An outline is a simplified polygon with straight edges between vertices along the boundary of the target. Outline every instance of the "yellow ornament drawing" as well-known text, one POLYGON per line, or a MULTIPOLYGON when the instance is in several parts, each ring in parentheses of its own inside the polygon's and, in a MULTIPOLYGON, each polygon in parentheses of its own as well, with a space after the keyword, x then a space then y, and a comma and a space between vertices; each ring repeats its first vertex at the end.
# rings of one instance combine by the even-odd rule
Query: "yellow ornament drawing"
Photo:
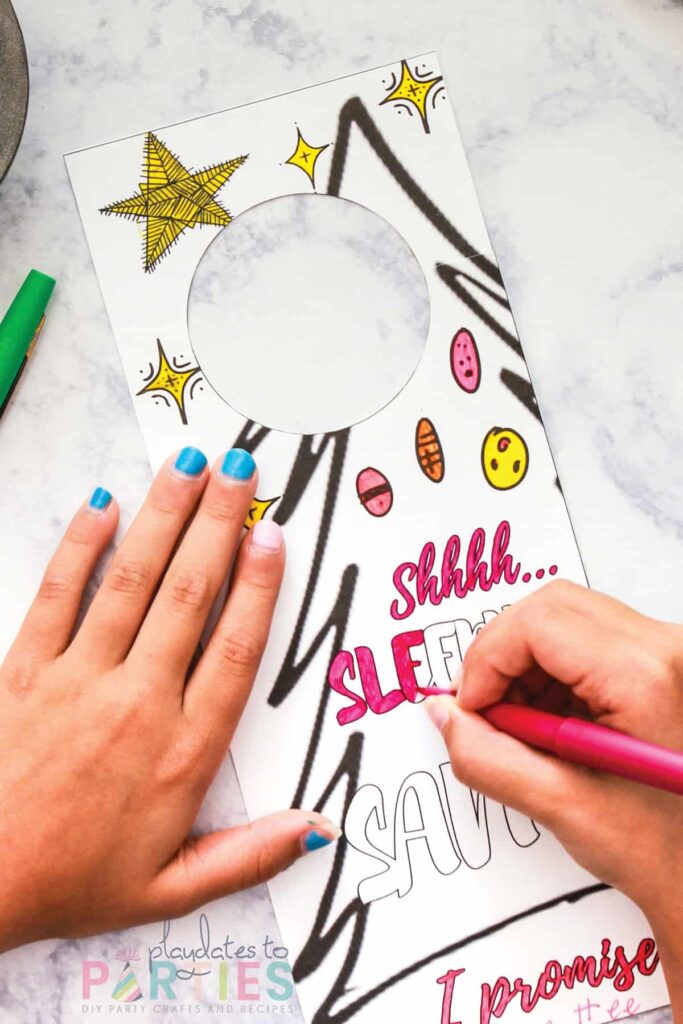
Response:
MULTIPOLYGON (((427 113, 427 101, 432 91, 439 87, 438 91, 443 88, 441 75, 423 79, 417 77, 410 69, 405 59, 401 64, 401 78, 397 85, 393 80, 390 93, 381 101, 380 105, 392 102, 402 106, 412 114, 410 103, 418 111, 425 132, 429 134, 430 130, 427 113)), ((431 99, 435 99, 435 92, 431 99)))
POLYGON ((192 377, 201 372, 199 366, 191 366, 185 363, 179 367, 174 362, 169 362, 162 345, 161 341, 157 338, 159 364, 156 371, 151 367, 152 376, 137 394, 156 393, 164 396, 168 395, 175 403, 179 411, 183 424, 187 424, 187 420, 185 408, 185 391, 188 383, 192 377))
POLYGON ((484 437, 481 453, 481 462, 484 475, 488 483, 497 490, 508 490, 520 484, 526 475, 529 464, 529 453, 527 445, 523 437, 513 429, 494 427, 484 437))
POLYGON ((279 496, 272 499, 261 500, 254 496, 244 524, 246 529, 250 529, 258 522, 263 519, 267 511, 275 502, 279 500, 279 496))
POLYGON ((196 172, 187 169, 153 132, 148 132, 145 139, 143 159, 143 180, 140 184, 139 191, 129 198, 104 207, 99 211, 106 215, 115 215, 144 222, 143 264, 146 272, 152 272, 183 232, 198 225, 224 226, 230 223, 232 216, 215 198, 216 194, 248 156, 241 156, 196 172))
POLYGON ((307 176, 310 180, 313 187, 315 190, 315 182, 314 178, 316 163, 322 152, 329 147, 329 143, 319 147, 310 145, 303 137, 298 127, 297 130, 297 144, 293 153, 285 162, 301 169, 307 176))

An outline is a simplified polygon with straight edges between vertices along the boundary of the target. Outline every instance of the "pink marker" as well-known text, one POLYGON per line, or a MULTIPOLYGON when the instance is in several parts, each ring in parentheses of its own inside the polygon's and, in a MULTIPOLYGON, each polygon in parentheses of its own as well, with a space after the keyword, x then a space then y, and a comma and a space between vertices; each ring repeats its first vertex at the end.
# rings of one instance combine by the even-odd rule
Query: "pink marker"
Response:
MULTIPOLYGON (((563 760, 606 772, 683 796, 683 754, 630 736, 610 728, 571 717, 565 718, 523 705, 501 703, 480 710, 480 714, 497 729, 536 748, 551 752, 563 760)), ((453 690, 433 687, 417 687, 418 692, 426 696, 445 695, 456 696, 453 690)))

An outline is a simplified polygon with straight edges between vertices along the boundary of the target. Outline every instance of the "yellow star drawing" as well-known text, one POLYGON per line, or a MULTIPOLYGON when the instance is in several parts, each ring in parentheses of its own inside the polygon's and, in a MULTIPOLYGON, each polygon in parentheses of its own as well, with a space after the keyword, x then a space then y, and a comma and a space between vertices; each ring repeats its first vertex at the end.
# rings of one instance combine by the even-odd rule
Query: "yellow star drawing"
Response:
POLYGON ((293 153, 285 162, 299 168, 307 175, 315 190, 315 185, 314 176, 316 163, 321 153, 330 146, 328 144, 318 147, 313 146, 305 141, 298 127, 297 128, 297 144, 293 153))
POLYGON ((254 497, 246 518, 244 523, 245 529, 250 529, 258 522, 263 519, 267 511, 275 502, 279 500, 279 496, 272 499, 262 500, 254 497))
POLYGON ((170 395, 177 405, 183 424, 188 424, 185 410, 185 389, 189 380, 196 374, 201 372, 199 366, 192 366, 188 368, 177 369, 168 360, 164 351, 161 341, 157 338, 159 364, 155 374, 136 395, 141 395, 152 392, 160 392, 170 395))
POLYGON ((404 59, 401 63, 402 72, 400 81, 379 105, 394 102, 412 103, 419 112, 425 133, 429 133, 430 129, 427 116, 427 99, 432 90, 443 80, 441 75, 428 79, 419 79, 414 76, 404 59))
POLYGON ((247 157, 241 156, 197 172, 189 171, 153 133, 148 132, 145 139, 143 159, 143 180, 140 184, 139 191, 129 198, 106 206, 99 211, 107 216, 111 214, 146 222, 143 261, 145 272, 151 272, 184 231, 197 225, 228 225, 233 218, 217 201, 215 195, 247 157))

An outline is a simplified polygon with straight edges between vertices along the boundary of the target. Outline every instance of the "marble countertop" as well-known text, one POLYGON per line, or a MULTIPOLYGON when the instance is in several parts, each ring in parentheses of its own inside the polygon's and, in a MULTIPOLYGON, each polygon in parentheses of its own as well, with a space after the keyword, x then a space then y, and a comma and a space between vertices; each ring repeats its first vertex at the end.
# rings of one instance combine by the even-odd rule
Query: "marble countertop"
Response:
MULTIPOLYGON (((74 508, 100 483, 116 493, 127 523, 141 499, 151 474, 63 163, 64 152, 437 49, 493 244, 501 266, 590 582, 653 616, 683 621, 683 458, 681 326, 683 322, 683 6, 679 0, 511 0, 347 1, 342 5, 289 0, 69 0, 61 5, 15 0, 29 55, 31 87, 28 121, 18 156, 0 190, 0 308, 8 304, 28 268, 34 265, 59 279, 45 333, 9 414, 1 423, 3 486, 0 496, 0 552, 7 571, 0 586, 0 653, 9 644, 49 555, 74 508)), ((12 953, 0 990, 1 1021, 67 1021, 80 1011, 71 980, 75 960, 116 946, 104 939, 45 948, 42 981, 34 979, 36 951, 12 953)), ((264 893, 234 899, 235 925, 271 920, 264 893)), ((227 780, 228 803, 239 814, 239 790, 227 780)))

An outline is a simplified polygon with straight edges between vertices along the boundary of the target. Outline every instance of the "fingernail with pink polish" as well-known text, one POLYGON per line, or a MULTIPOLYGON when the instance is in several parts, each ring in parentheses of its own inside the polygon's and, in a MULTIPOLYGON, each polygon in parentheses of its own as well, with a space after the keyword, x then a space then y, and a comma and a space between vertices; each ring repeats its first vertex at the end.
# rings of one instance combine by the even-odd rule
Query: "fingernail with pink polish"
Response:
POLYGON ((273 552, 277 551, 282 547, 283 539, 283 532, 280 526, 272 520, 261 520, 253 526, 251 536, 252 544, 264 551, 273 552))

